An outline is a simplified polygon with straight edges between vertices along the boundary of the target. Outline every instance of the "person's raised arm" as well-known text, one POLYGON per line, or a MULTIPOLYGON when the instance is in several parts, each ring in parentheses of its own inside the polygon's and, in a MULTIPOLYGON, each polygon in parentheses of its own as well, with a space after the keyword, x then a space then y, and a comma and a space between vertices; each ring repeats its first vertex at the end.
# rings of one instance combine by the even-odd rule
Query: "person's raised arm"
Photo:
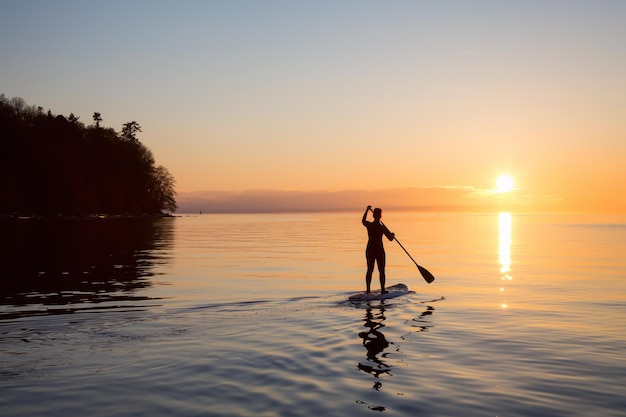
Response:
POLYGON ((371 205, 368 205, 363 215, 362 220, 363 225, 365 225, 367 220, 367 215, 368 213, 371 209, 371 205))

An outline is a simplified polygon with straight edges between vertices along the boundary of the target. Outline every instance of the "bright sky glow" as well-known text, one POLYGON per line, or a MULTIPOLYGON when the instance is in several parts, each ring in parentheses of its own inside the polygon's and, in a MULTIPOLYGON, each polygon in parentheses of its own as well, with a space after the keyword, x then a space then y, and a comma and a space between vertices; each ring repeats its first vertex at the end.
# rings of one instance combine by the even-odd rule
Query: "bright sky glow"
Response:
MULTIPOLYGON (((89 2, 78 0, 58 1, 0 1, 0 93, 21 98, 56 114, 74 114, 90 125, 94 111, 102 113, 103 125, 119 130, 124 122, 136 120, 144 130, 139 139, 153 151, 158 164, 166 166, 176 178, 180 195, 211 190, 211 198, 227 193, 258 189, 311 192, 324 191, 416 189, 397 198, 418 205, 454 205, 493 187, 493 177, 508 171, 524 191, 505 195, 528 209, 626 209, 626 194, 613 191, 626 189, 626 126, 623 119, 626 106, 626 2, 609 0, 503 1, 285 1, 200 1, 174 2, 149 0, 89 2)), ((377 203, 357 200, 355 207, 377 203)))

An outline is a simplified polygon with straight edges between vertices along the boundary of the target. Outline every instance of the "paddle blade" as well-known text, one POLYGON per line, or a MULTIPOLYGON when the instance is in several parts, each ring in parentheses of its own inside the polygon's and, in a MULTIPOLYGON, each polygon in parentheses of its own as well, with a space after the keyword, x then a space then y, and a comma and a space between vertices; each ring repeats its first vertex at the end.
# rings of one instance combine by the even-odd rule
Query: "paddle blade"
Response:
POLYGON ((435 280, 435 277, 426 269, 416 264, 422 276, 425 280, 426 282, 430 284, 431 283, 435 280))

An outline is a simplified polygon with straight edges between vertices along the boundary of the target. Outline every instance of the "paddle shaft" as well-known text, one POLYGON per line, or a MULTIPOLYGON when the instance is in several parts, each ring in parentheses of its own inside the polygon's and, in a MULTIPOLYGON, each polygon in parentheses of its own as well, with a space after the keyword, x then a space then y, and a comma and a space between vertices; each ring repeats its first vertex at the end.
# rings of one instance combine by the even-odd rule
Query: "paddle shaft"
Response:
POLYGON ((420 267, 419 266, 417 263, 410 254, 404 247, 398 239, 394 237, 394 239, 404 251, 409 257, 413 262, 416 266, 420 267))
MULTIPOLYGON (((395 233, 394 235, 394 239, 414 263, 427 283, 429 283, 433 282, 435 278, 434 277, 430 272, 418 264, 417 263, 410 254, 401 243, 395 236, 395 233)), ((373 210, 369 206, 369 210, 373 212, 373 210)), ((383 225, 384 225, 383 221, 379 222, 383 225)))

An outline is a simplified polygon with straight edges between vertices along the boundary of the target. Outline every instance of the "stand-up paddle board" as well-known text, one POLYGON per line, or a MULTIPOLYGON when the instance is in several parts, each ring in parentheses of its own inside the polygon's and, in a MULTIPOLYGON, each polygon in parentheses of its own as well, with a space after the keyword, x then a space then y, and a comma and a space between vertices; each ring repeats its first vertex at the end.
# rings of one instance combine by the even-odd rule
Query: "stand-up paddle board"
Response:
POLYGON ((378 300, 382 300, 394 298, 404 295, 408 294, 410 292, 408 286, 400 283, 386 288, 387 292, 382 294, 380 289, 371 291, 369 294, 364 291, 349 296, 348 301, 359 301, 378 300))

